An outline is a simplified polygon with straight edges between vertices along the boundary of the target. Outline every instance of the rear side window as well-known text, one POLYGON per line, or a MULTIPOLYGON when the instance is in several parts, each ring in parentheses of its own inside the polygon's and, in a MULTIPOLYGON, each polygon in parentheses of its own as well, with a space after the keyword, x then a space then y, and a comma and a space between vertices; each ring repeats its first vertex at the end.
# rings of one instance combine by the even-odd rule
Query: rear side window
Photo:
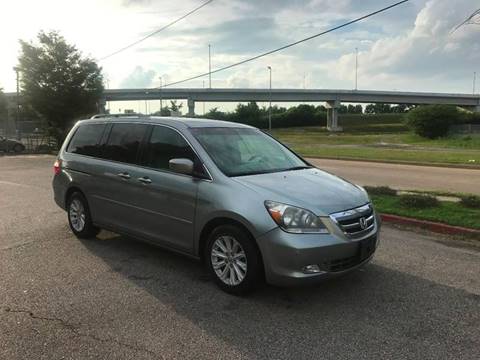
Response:
POLYGON ((148 125, 140 124, 126 124, 120 123, 113 125, 107 142, 104 147, 103 156, 104 158, 125 163, 136 163, 137 155, 148 125))
POLYGON ((105 124, 86 124, 80 126, 76 131, 67 149, 67 152, 96 157, 99 157, 101 151, 100 142, 105 128, 105 124))
POLYGON ((196 157, 194 152, 184 138, 176 131, 163 126, 154 126, 152 132, 145 156, 144 165, 156 169, 169 169, 169 160, 176 158, 185 158, 189 159, 195 163, 195 159, 196 157))

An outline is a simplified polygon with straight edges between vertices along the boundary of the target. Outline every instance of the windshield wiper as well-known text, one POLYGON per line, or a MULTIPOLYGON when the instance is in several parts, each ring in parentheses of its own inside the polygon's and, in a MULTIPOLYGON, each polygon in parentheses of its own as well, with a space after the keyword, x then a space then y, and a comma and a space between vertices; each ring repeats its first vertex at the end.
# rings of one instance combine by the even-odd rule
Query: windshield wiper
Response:
POLYGON ((256 171, 248 172, 244 172, 229 174, 229 176, 233 177, 240 176, 244 176, 255 175, 272 173, 288 171, 307 169, 313 168, 313 166, 309 166, 305 165, 306 166, 300 166, 289 168, 273 169, 256 171))
POLYGON ((290 168, 285 169, 284 171, 291 171, 307 169, 313 168, 313 166, 303 165, 305 166, 298 166, 290 168))

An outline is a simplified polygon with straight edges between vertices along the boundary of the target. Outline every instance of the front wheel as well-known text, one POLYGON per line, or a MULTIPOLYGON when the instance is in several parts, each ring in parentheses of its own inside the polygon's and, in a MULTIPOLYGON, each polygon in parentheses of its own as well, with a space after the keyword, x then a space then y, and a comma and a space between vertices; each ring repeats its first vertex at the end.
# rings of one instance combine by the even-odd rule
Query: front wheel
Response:
POLYGON ((89 238, 94 237, 99 233, 99 229, 93 225, 87 201, 85 197, 79 192, 74 192, 70 197, 68 201, 67 208, 68 219, 70 227, 73 233, 79 238, 89 238))
POLYGON ((205 256, 208 269, 218 286, 223 290, 229 293, 237 295, 245 294, 254 290, 261 282, 263 278, 263 268, 260 254, 251 237, 246 231, 239 227, 232 225, 224 225, 218 227, 210 234, 205 256))

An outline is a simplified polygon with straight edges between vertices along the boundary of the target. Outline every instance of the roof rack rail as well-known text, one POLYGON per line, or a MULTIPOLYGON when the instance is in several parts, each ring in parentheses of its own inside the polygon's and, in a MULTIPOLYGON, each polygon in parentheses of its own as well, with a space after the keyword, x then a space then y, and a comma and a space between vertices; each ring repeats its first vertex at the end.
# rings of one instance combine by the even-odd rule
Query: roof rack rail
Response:
POLYGON ((139 113, 121 113, 119 114, 97 114, 90 117, 90 119, 94 119, 111 118, 116 118, 135 117, 144 117, 149 116, 139 113))

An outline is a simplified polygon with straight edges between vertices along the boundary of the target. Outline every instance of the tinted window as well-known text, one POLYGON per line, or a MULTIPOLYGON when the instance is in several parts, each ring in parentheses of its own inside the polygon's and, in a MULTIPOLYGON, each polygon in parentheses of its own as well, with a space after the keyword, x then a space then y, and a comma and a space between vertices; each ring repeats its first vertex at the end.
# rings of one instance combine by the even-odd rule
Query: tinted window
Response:
POLYGON ((73 153, 91 156, 100 156, 100 143, 103 132, 106 124, 87 124, 85 125, 81 125, 76 131, 68 147, 67 151, 73 153))
POLYGON ((189 145, 181 135, 176 131, 166 127, 160 126, 154 126, 148 146, 145 158, 145 164, 146 166, 158 169, 169 169, 169 160, 176 158, 186 158, 195 162, 195 154, 189 145))
POLYGON ((112 160, 127 163, 135 163, 137 158, 137 154, 148 125, 136 124, 113 124, 108 140, 104 148, 103 157, 112 160))

